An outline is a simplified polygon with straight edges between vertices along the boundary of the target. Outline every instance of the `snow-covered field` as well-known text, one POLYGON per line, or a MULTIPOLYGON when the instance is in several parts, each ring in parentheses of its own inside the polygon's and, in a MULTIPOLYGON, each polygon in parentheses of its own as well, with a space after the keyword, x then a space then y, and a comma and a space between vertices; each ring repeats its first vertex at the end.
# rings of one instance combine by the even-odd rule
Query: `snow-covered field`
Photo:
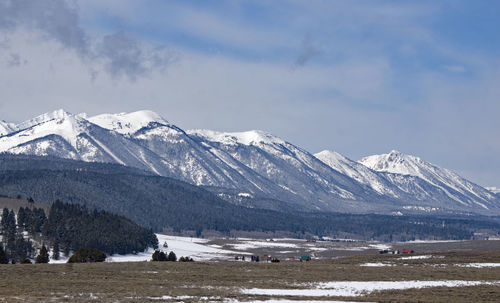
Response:
MULTIPOLYGON (((197 261, 214 261, 235 260, 236 256, 245 256, 256 255, 261 257, 265 255, 275 257, 283 261, 291 259, 297 260, 305 255, 315 259, 332 259, 359 254, 378 254, 378 250, 391 250, 405 248, 401 243, 388 243, 357 241, 308 241, 304 239, 279 238, 271 239, 235 238, 204 239, 200 238, 175 236, 160 234, 156 234, 159 241, 159 249, 167 253, 173 251, 179 259, 182 256, 191 258, 197 261)), ((134 254, 108 256, 106 262, 133 262, 150 261, 154 250, 150 247, 147 251, 134 254)), ((427 255, 413 255, 401 256, 396 259, 401 261, 410 260, 441 259, 445 256, 425 254, 427 255)), ((394 266, 391 262, 376 262, 361 263, 360 266, 371 267, 394 266)), ((473 267, 496 267, 495 263, 489 263, 485 265, 471 263, 456 266, 473 267)), ((445 245, 450 241, 419 241, 417 243, 427 243, 434 246, 445 245)), ((417 253, 424 253, 415 242, 404 242, 413 247, 417 253)), ((66 263, 68 258, 62 257, 59 261, 50 259, 50 263, 66 263)), ((244 261, 249 261, 248 256, 244 261)), ((487 241, 493 243, 497 241, 487 241)), ((435 251, 443 250, 440 248, 435 251)))
POLYGON ((496 267, 500 267, 500 263, 468 263, 466 264, 456 264, 455 266, 465 267, 478 268, 483 268, 496 267))
MULTIPOLYGON (((207 245, 208 240, 199 238, 172 236, 160 234, 156 234, 159 241, 159 250, 162 250, 167 253, 173 251, 179 259, 181 256, 190 257, 197 261, 225 260, 234 259, 234 255, 247 254, 220 248, 216 245, 207 245), (167 243, 168 247, 162 247, 165 242, 167 243)), ((151 248, 144 252, 136 254, 122 255, 113 255, 108 257, 107 262, 128 262, 149 261, 154 251, 155 250, 151 248)))
MULTIPOLYGON (((178 258, 182 256, 193 258, 196 261, 210 261, 233 260, 235 256, 250 255, 275 255, 300 257, 302 255, 310 255, 314 258, 325 258, 318 254, 336 251, 346 251, 344 252, 372 250, 390 249, 390 245, 379 243, 353 242, 342 242, 320 241, 309 242, 303 239, 292 239, 288 238, 274 239, 261 239, 243 238, 221 239, 206 239, 190 237, 185 237, 156 234, 159 241, 159 249, 167 253, 173 251, 178 258), (166 242, 168 247, 162 246, 166 242)), ((108 257, 107 262, 135 262, 151 260, 151 256, 154 251, 151 247, 147 251, 135 254, 121 255, 113 255, 108 257)), ((62 259, 50 263, 62 263, 68 259, 62 259)))
POLYGON ((371 263, 366 263, 360 264, 360 266, 369 267, 381 267, 396 266, 395 264, 391 263, 375 262, 371 263))
POLYGON ((401 257, 398 259, 403 260, 412 260, 425 259, 429 259, 435 257, 431 255, 418 255, 416 256, 411 256, 401 257))
POLYGON ((260 295, 281 296, 303 296, 307 297, 328 296, 335 296, 352 297, 365 295, 375 291, 390 290, 402 290, 416 288, 439 287, 458 287, 484 285, 500 285, 500 281, 474 281, 452 280, 444 280, 440 281, 353 281, 329 282, 312 284, 309 288, 303 289, 262 289, 258 288, 246 289, 241 289, 244 294, 260 295))

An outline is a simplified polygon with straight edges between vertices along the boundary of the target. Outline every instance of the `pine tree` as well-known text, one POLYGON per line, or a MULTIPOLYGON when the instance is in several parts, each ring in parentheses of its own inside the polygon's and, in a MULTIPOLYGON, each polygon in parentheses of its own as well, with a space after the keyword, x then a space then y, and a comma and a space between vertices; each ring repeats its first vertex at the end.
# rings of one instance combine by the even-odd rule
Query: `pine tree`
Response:
POLYGON ((168 254, 167 261, 171 261, 176 262, 177 260, 177 258, 174 252, 172 251, 168 254))
POLYGON ((41 250, 40 248, 39 254, 36 258, 36 263, 48 263, 49 261, 49 255, 47 250, 45 246, 46 245, 42 245, 41 250))
POLYGON ((162 251, 155 250, 152 256, 152 261, 159 261, 161 262, 166 261, 168 260, 166 254, 162 251))
MULTIPOLYGON (((2 234, 5 235, 6 231, 7 231, 8 221, 9 210, 6 208, 4 208, 2 213, 1 226, 1 230, 2 234)), ((4 236, 3 239, 4 242, 6 242, 6 237, 4 236)))
POLYGON ((33 252, 32 242, 28 239, 24 239, 22 233, 18 233, 15 240, 15 247, 13 251, 12 252, 12 258, 18 260, 16 261, 21 261, 26 258, 31 256, 33 252))
POLYGON ((78 250, 69 258, 68 263, 77 263, 96 262, 104 262, 106 258, 106 254, 102 252, 97 249, 91 249, 81 248, 78 250))
POLYGON ((8 264, 9 260, 8 257, 3 248, 3 245, 0 244, 0 264, 8 264))
POLYGON ((8 255, 13 260, 11 261, 15 261, 14 257, 16 252, 16 222, 15 215, 13 211, 8 212, 8 214, 6 218, 6 228, 4 232, 4 236, 6 239, 6 251, 8 255))
POLYGON ((159 253, 161 253, 157 250, 155 250, 152 255, 152 261, 159 261, 159 253))
POLYGON ((57 260, 59 260, 60 256, 59 240, 57 237, 53 245, 53 250, 52 259, 57 260))
POLYGON ((20 207, 17 215, 18 227, 19 230, 24 231, 27 224, 27 217, 28 215, 24 207, 20 207))

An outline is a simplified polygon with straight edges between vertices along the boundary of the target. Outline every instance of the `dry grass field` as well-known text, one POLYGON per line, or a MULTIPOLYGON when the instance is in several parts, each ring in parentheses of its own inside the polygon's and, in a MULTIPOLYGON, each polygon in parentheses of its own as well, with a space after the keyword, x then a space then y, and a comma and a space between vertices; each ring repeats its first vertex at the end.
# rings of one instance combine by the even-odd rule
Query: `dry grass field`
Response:
POLYGON ((490 252, 447 252, 413 256, 409 259, 401 255, 363 255, 325 261, 265 263, 233 262, 196 262, 192 263, 154 262, 84 264, 62 264, 0 265, 0 302, 163 302, 236 302, 276 300, 283 299, 302 301, 313 300, 331 300, 385 302, 498 302, 500 295, 500 267, 470 267, 470 263, 481 263, 500 264, 500 251, 490 252), (318 283, 337 281, 417 281, 443 281, 452 280, 493 282, 497 284, 455 287, 431 287, 418 289, 388 290, 369 292, 355 296, 321 296, 302 296, 301 292, 310 289, 315 289, 318 283), (273 289, 284 290, 299 289, 298 293, 292 295, 244 294, 247 289, 273 289))

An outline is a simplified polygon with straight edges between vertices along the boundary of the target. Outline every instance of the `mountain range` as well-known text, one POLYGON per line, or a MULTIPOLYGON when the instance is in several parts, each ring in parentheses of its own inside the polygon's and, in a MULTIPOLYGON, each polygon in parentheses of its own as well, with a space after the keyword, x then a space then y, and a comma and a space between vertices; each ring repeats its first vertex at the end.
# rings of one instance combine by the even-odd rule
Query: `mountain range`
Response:
POLYGON ((357 213, 409 214, 422 213, 430 214, 471 213, 500 215, 500 197, 492 191, 471 182, 451 171, 429 163, 417 157, 393 151, 387 154, 370 156, 356 162, 333 151, 325 151, 313 154, 291 143, 263 131, 235 132, 231 133, 206 130, 184 130, 172 124, 154 112, 144 110, 132 113, 106 114, 90 117, 85 114, 74 115, 63 110, 57 110, 18 124, 0 122, 0 151, 5 153, 55 157, 92 162, 116 163, 146 171, 152 174, 174 178, 209 189, 228 201, 250 207, 271 208, 285 208, 316 211, 331 211, 357 213))

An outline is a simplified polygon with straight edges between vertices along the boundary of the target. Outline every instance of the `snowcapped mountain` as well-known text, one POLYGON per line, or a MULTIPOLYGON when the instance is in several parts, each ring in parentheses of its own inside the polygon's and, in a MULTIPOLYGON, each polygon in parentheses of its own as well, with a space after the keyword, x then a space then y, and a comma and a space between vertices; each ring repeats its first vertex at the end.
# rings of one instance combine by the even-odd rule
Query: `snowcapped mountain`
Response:
MULTIPOLYGON (((404 203, 404 209, 420 209, 424 208, 441 209, 448 209, 453 208, 460 209, 462 201, 456 199, 456 197, 448 195, 449 191, 445 191, 441 186, 438 186, 419 176, 415 175, 396 173, 384 171, 377 171, 345 157, 340 154, 333 151, 323 151, 314 155, 331 167, 351 177, 361 183, 369 186, 374 190, 379 193, 397 200, 404 203)), ((481 203, 477 206, 487 209, 481 203)), ((493 202, 496 199, 486 199, 493 202)), ((492 206, 495 208, 495 202, 492 206)))
POLYGON ((64 158, 94 162, 110 162, 123 164, 149 170, 155 165, 154 161, 155 155, 149 151, 135 144, 118 133, 108 131, 86 120, 83 115, 73 115, 63 110, 59 110, 41 115, 32 119, 16 125, 17 131, 8 134, 0 137, 0 152, 45 156, 49 155, 64 158))
POLYGON ((316 210, 352 210, 354 204, 359 206, 363 203, 363 208, 370 208, 370 203, 366 203, 366 199, 379 200, 380 196, 368 187, 331 168, 306 151, 270 134, 260 131, 255 131, 228 133, 203 130, 191 130, 187 134, 210 146, 212 151, 217 153, 220 159, 231 165, 231 163, 240 163, 277 185, 300 201, 305 201, 316 210))
POLYGON ((139 111, 131 113, 106 114, 90 117, 84 114, 74 115, 63 110, 58 110, 15 125, 4 122, 0 123, 0 152, 43 156, 47 155, 91 162, 110 162, 138 168, 206 187, 219 193, 224 197, 239 197, 243 194, 255 198, 261 198, 259 208, 268 201, 277 201, 272 208, 288 206, 291 210, 300 209, 352 212, 372 212, 387 213, 404 210, 439 209, 445 211, 482 212, 499 209, 499 198, 491 192, 460 177, 450 171, 436 167, 417 158, 394 153, 364 158, 359 163, 334 152, 326 151, 314 155, 282 139, 262 131, 232 132, 219 132, 207 130, 184 131, 152 111, 139 111))
POLYGON ((465 179, 450 170, 442 168, 427 162, 417 157, 403 154, 394 150, 387 154, 369 156, 362 159, 358 162, 378 172, 387 172, 402 175, 414 176, 426 181, 436 187, 440 189, 450 198, 458 203, 467 206, 478 206, 487 209, 499 207, 495 196, 488 190, 465 179))

